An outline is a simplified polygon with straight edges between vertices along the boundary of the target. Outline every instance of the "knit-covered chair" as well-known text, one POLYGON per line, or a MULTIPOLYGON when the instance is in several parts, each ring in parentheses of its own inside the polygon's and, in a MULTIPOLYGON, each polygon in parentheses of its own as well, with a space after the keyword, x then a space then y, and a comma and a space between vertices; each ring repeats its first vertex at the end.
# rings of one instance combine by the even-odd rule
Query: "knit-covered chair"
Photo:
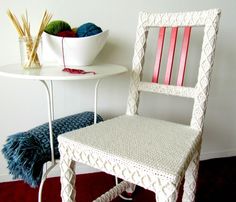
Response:
POLYGON ((216 38, 220 13, 219 9, 213 9, 204 11, 175 13, 164 13, 160 14, 141 12, 139 16, 132 70, 127 109, 126 115, 121 116, 78 130, 64 134, 59 137, 59 149, 61 157, 60 161, 61 173, 61 196, 63 202, 68 202, 75 201, 75 174, 74 170, 75 162, 80 162, 101 170, 124 180, 115 187, 95 200, 96 202, 103 201, 110 201, 127 189, 134 190, 134 185, 138 185, 156 193, 156 201, 164 202, 177 200, 178 192, 180 186, 184 179, 184 186, 183 201, 194 201, 195 194, 203 127, 203 123, 205 114, 210 80, 212 70, 215 48, 216 38), (194 100, 192 116, 190 125, 185 125, 157 119, 144 117, 137 114, 138 104, 140 93, 142 91, 191 98, 194 100), (196 85, 192 87, 183 86, 183 81, 191 29, 196 26, 200 26, 204 27, 204 34, 201 55, 196 85), (159 27, 158 46, 154 71, 152 82, 145 82, 141 80, 146 43, 148 32, 152 27, 159 27), (184 30, 184 34, 180 60, 179 72, 176 84, 170 84, 174 53, 178 28, 184 30), (171 38, 166 72, 163 84, 159 84, 158 80, 164 39, 166 29, 171 29, 171 38))

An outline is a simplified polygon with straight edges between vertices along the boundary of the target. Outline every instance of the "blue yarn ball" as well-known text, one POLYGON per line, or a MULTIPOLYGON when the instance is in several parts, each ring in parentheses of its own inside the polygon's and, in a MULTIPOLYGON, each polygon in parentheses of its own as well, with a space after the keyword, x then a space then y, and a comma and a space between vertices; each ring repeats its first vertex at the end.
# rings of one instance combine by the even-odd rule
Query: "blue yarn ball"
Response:
POLYGON ((78 37, 85 37, 94 35, 98 34, 102 32, 102 29, 96 25, 92 23, 86 23, 84 24, 79 27, 78 28, 76 33, 78 37))

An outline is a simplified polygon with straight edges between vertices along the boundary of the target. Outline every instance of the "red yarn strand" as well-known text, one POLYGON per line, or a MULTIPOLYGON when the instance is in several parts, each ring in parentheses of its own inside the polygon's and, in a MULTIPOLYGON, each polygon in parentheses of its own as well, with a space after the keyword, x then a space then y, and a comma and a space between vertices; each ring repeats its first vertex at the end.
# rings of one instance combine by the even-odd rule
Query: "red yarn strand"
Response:
POLYGON ((62 37, 62 53, 63 65, 64 69, 61 71, 67 72, 73 74, 86 74, 91 73, 95 75, 96 73, 97 72, 91 71, 86 71, 79 69, 67 68, 66 65, 65 61, 64 48, 64 38, 66 37, 62 37))

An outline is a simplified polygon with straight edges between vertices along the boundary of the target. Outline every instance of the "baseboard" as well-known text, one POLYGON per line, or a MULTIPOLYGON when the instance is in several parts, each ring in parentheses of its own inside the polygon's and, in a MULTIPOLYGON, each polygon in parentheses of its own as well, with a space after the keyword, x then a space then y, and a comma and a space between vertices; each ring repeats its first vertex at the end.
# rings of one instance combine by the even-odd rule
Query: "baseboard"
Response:
MULTIPOLYGON (((200 160, 204 160, 216 158, 220 158, 227 157, 236 156, 236 150, 224 150, 226 151, 214 152, 205 152, 201 153, 200 160)), ((76 166, 76 174, 81 174, 90 173, 99 172, 99 170, 89 167, 83 164, 80 164, 76 166)), ((8 174, 2 174, 4 175, 0 175, 0 183, 3 182, 16 181, 18 180, 13 180, 12 177, 8 174)), ((49 175, 49 177, 55 177, 60 176, 60 171, 59 166, 56 166, 51 172, 49 175)))
POLYGON ((200 158, 200 160, 204 160, 216 158, 220 158, 227 157, 236 156, 236 150, 224 150, 226 151, 214 152, 205 152, 201 153, 200 158))
POLYGON ((4 182, 17 181, 17 180, 12 179, 12 177, 8 174, 2 174, 4 175, 0 175, 0 183, 4 182))
MULTIPOLYGON (((76 170, 76 174, 80 174, 91 173, 99 172, 100 171, 96 169, 85 165, 83 164, 78 164, 77 162, 76 170)), ((0 183, 4 182, 17 181, 17 180, 12 179, 12 176, 8 174, 3 174, 1 175, 0 176, 0 183)), ((52 169, 48 176, 49 178, 52 177, 56 177, 60 176, 60 172, 59 165, 57 165, 57 166, 53 168, 53 171, 52 169)))

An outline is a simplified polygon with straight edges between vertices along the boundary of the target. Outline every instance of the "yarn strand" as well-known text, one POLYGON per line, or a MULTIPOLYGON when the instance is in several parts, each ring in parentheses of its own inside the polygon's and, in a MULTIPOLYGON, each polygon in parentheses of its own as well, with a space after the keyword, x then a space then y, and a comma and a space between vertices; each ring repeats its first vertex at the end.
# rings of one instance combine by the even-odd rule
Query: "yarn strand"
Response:
POLYGON ((61 42, 62 47, 62 51, 63 67, 64 67, 62 71, 67 72, 73 74, 86 74, 91 73, 95 75, 97 73, 93 71, 86 71, 79 69, 75 69, 66 67, 64 48, 64 38, 66 37, 62 37, 62 44, 61 42))
POLYGON ((65 60, 64 49, 64 37, 62 37, 62 53, 63 63, 63 67, 66 68, 65 60))

